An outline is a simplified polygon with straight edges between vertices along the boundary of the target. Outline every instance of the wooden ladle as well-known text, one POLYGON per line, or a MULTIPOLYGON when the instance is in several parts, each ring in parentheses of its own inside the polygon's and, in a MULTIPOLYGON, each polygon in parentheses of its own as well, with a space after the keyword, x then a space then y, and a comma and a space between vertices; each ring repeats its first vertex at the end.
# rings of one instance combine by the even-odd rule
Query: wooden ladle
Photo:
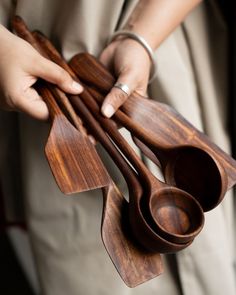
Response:
MULTIPOLYGON (((140 206, 143 213, 146 219, 151 224, 154 231, 167 240, 176 243, 185 243, 190 241, 201 231, 204 221, 203 212, 201 207, 195 199, 186 192, 174 187, 165 184, 159 181, 146 167, 130 146, 110 122, 109 119, 104 118, 100 115, 98 105, 87 95, 85 96, 81 94, 83 100, 102 125, 107 132, 137 171, 139 175, 141 183, 143 184, 145 191, 142 196, 140 206)), ((137 200, 130 199, 131 209, 132 207, 132 202, 137 202, 137 200)))
MULTIPOLYGON (((98 106, 91 96, 85 91, 80 95, 82 98, 84 103, 91 109, 93 113, 115 142, 137 169, 141 171, 140 173, 149 190, 147 194, 149 197, 147 203, 149 204, 153 204, 153 208, 157 209, 158 213, 153 211, 152 208, 147 208, 146 210, 151 212, 150 216, 154 216, 153 220, 153 224, 157 224, 157 230, 158 230, 171 241, 185 243, 192 241, 195 236, 199 233, 203 225, 204 219, 202 210, 198 203, 187 193, 176 188, 172 188, 158 181, 147 169, 131 148, 115 128, 113 123, 107 120, 100 115, 98 106), (173 218, 169 218, 169 222, 162 222, 161 225, 159 220, 166 218, 162 214, 167 207, 171 208, 167 213, 171 215, 175 215, 174 225, 170 223, 173 218), (155 203, 160 193, 163 207, 158 207, 155 203), (175 213, 173 207, 177 207, 176 211, 175 213), (191 221, 190 219, 191 214, 193 219, 191 221), (187 211, 190 215, 185 215, 187 211), (185 224, 181 223, 184 219, 185 224), (184 205, 184 199, 187 205, 184 205), (184 207, 186 211, 183 210, 184 207)), ((38 40, 47 51, 47 54, 56 62, 70 73, 75 80, 74 74, 63 61, 58 52, 49 44, 47 44, 44 37, 39 35, 38 40)), ((71 100, 74 106, 80 107, 80 111, 84 108, 78 99, 76 100, 71 97, 71 100)), ((122 165, 119 166, 122 172, 126 177, 130 178, 125 169, 122 170, 122 165)), ((83 118, 86 122, 88 115, 84 114, 83 118)), ((132 202, 131 200, 135 198, 131 198, 130 202, 132 206, 132 202)), ((134 202, 137 203, 137 197, 134 202)))
MULTIPOLYGON (((172 242, 159 235, 156 226, 157 220, 151 220, 149 210, 146 205, 147 200, 146 192, 144 193, 133 171, 121 157, 118 153, 114 153, 104 138, 101 137, 101 128, 97 126, 94 126, 90 129, 92 125, 90 116, 84 109, 79 98, 72 100, 73 105, 79 112, 84 121, 88 124, 90 132, 100 141, 112 157, 124 176, 129 189, 129 217, 133 235, 140 244, 149 251, 163 253, 176 252, 181 250, 190 245, 194 238, 200 231, 202 227, 204 219, 202 209, 195 199, 190 196, 186 193, 174 188, 170 193, 178 192, 178 196, 172 198, 171 195, 165 196, 166 191, 164 187, 163 194, 165 200, 170 202, 161 202, 163 205, 159 212, 160 213, 169 208, 181 212, 183 207, 189 212, 184 217, 180 215, 175 215, 175 221, 170 216, 166 219, 167 223, 162 222, 160 233, 163 229, 174 241, 175 238, 183 243, 178 243, 172 242), (175 204, 174 200, 178 200, 179 192, 181 192, 181 198, 186 199, 188 204, 192 204, 193 208, 187 208, 188 206, 180 201, 181 203, 175 204), (191 233, 181 234, 180 231, 185 231, 189 225, 191 221, 192 227, 195 222, 199 224, 195 232, 193 227, 190 229, 191 233), (181 224, 186 228, 180 227, 177 220, 184 220, 185 224, 181 224), (172 236, 168 229, 175 231, 172 236), (175 230, 173 227, 172 221, 176 226, 175 230), (184 240, 189 240, 188 242, 184 242, 184 240), (141 203, 143 199, 144 204, 141 203)), ((110 136, 119 146, 123 153, 127 156, 126 151, 131 152, 136 160, 145 167, 129 145, 121 135, 112 121, 101 116, 99 112, 99 108, 95 101, 94 102, 89 94, 86 90, 83 93, 83 102, 92 110, 92 114, 96 117, 110 136)), ((161 213, 158 217, 161 220, 165 220, 161 213)), ((148 185, 143 188, 148 189, 149 182, 148 185)), ((131 156, 130 161, 132 161, 131 156)))
MULTIPOLYGON (((141 248, 133 238, 133 234, 130 229, 129 225, 127 224, 128 216, 127 216, 129 205, 113 182, 111 181, 110 185, 103 189, 103 193, 104 203, 103 207, 102 230, 101 228, 102 239, 106 249, 115 266, 122 278, 129 287, 134 287, 162 273, 163 269, 160 255, 157 249, 164 246, 159 244, 151 254, 148 250, 144 250, 148 248, 145 242, 141 243, 145 245, 141 248)), ((102 144, 124 176, 128 186, 130 199, 140 200, 142 194, 142 188, 139 183, 138 179, 134 172, 121 155, 104 131, 85 106, 81 100, 74 96, 72 100, 73 105, 82 118, 91 134, 102 144)), ((176 251, 180 250, 186 247, 191 243, 176 245, 173 243, 166 242, 162 239, 165 246, 169 246, 169 250, 176 251)), ((137 212, 133 212, 132 219, 133 223, 140 219, 145 223, 137 212)), ((137 200, 137 210, 139 207, 139 203, 137 200)), ((84 92, 86 96, 86 88, 84 92)), ((157 238, 155 242, 157 245, 157 238)), ((145 232, 144 237, 145 240, 145 232)))
MULTIPOLYGON (((126 215, 127 202, 111 179, 109 186, 103 189, 104 203, 101 233, 103 242, 108 253, 117 270, 124 281, 129 287, 134 287, 162 273, 163 269, 160 254, 156 252, 155 253, 151 253, 139 246, 132 239, 132 234, 126 224, 126 215)), ((89 129, 96 139, 102 142, 107 151, 122 170, 123 171, 127 171, 125 175, 129 178, 130 174, 130 180, 128 186, 130 191, 140 196, 142 195, 142 189, 134 173, 123 159, 119 152, 118 152, 100 126, 82 102, 74 95, 71 99, 75 107, 83 117, 89 129), (132 189, 136 182, 136 190, 132 189)), ((55 56, 57 56, 58 61, 64 62, 57 51, 47 38, 35 31, 34 35, 36 39, 38 46, 40 46, 42 51, 49 56, 54 56, 53 60, 55 61, 55 56), (46 44, 42 44, 43 39, 46 44)), ((173 251, 182 249, 191 243, 184 245, 173 245, 173 251)))
MULTIPOLYGON (((184 136, 178 130, 180 123, 172 116, 171 108, 167 106, 157 110, 157 105, 162 105, 152 101, 145 99, 134 93, 127 101, 123 107, 132 119, 129 123, 133 124, 128 127, 135 135, 142 139, 143 146, 148 145, 148 149, 157 156, 161 164, 165 178, 167 182, 191 193, 200 203, 204 211, 212 209, 221 201, 228 187, 228 182, 227 175, 215 152, 208 148, 208 144, 200 145, 192 141, 199 132, 194 128, 190 129, 185 138, 184 143, 180 144, 174 138, 184 136), (153 124, 155 117, 159 117, 159 113, 163 118, 163 122, 158 121, 159 125, 153 124), (158 126, 162 128, 166 133, 157 134, 158 126), (167 123, 172 119, 171 125, 167 123), (159 111, 157 116, 155 112, 159 111)), ((76 55, 71 61, 70 65, 82 81, 88 85, 96 86, 102 93, 107 93, 114 83, 114 79, 106 69, 93 57, 86 53, 76 55)), ((122 124, 126 123, 122 111, 118 110, 115 115, 115 119, 122 124)), ((147 153, 147 149, 143 150, 147 153)))
MULTIPOLYGON (((176 188, 167 186, 156 179, 147 169, 131 148, 114 128, 114 124, 112 124, 101 116, 99 113, 99 109, 92 97, 85 92, 84 91, 81 95, 85 104, 91 109, 103 126, 109 133, 121 150, 122 150, 137 169, 141 175, 149 190, 148 195, 148 201, 149 207, 147 211, 151 212, 150 216, 153 216, 154 221, 157 225, 158 230, 168 239, 174 242, 181 243, 185 243, 191 241, 200 231, 203 225, 203 219, 204 221, 202 210, 198 203, 187 193, 176 188), (174 225, 169 222, 160 222, 161 219, 166 220, 162 215, 166 208, 171 208, 167 213, 171 215, 174 210, 175 206, 178 207, 178 213, 174 212, 176 219, 179 219, 182 223, 183 219, 186 224, 182 224, 179 222, 174 222, 174 225), (154 205, 155 201, 161 194, 161 196, 163 208, 154 205), (191 219, 196 222, 190 222, 189 216, 193 215, 195 218, 191 219), (158 209, 155 213, 152 208, 158 209), (188 204, 185 208, 184 202, 188 204), (187 211, 189 214, 185 215, 187 211)), ((44 37, 38 34, 38 40, 44 45, 48 55, 56 62, 70 73, 75 80, 75 77, 73 73, 63 61, 58 52, 49 44, 47 45, 44 37)), ((83 119, 86 120, 86 115, 83 119)))

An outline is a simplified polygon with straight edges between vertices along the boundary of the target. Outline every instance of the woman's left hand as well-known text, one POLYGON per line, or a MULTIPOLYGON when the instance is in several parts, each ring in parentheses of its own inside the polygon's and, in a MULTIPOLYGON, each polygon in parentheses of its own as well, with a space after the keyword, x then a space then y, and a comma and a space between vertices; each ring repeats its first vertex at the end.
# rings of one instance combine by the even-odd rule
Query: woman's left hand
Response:
POLYGON ((117 78, 116 83, 124 84, 128 86, 129 90, 129 94, 125 93, 124 91, 114 86, 106 97, 101 108, 103 115, 109 118, 114 114, 117 110, 128 98, 131 93, 135 91, 141 95, 146 96, 147 87, 148 83, 151 64, 151 61, 145 49, 136 40, 128 39, 119 39, 114 41, 107 46, 102 52, 100 57, 100 61, 110 70, 114 73, 117 78))

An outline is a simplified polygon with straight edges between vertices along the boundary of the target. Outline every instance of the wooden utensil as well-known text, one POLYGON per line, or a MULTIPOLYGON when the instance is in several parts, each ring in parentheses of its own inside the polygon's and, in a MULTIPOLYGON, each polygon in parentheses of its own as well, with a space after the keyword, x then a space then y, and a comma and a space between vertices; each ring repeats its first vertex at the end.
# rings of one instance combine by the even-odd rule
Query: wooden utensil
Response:
MULTIPOLYGON (((107 251, 120 275, 128 286, 133 287, 150 279, 160 274, 163 270, 160 254, 156 251, 153 253, 148 252, 143 248, 141 247, 132 239, 133 235, 129 228, 127 212, 127 202, 118 190, 114 183, 111 183, 110 186, 103 189, 104 202, 103 209, 103 213, 101 233, 103 242, 107 251)), ((132 194, 140 198, 142 194, 142 189, 133 171, 132 170, 112 143, 103 130, 82 102, 78 97, 73 96, 72 104, 79 113, 81 117, 88 127, 89 130, 99 142, 101 142, 104 147, 123 174, 128 186, 129 190, 130 199, 132 199, 131 194, 132 194)), ((190 244, 189 242, 187 245, 176 245, 177 249, 181 248, 182 249, 190 244)), ((134 222, 138 219, 135 213, 135 217, 134 222)), ((83 93, 86 97, 86 88, 83 93)), ((173 249, 174 244, 169 243, 173 249)))
MULTIPOLYGON (((139 200, 140 201, 139 206, 143 215, 146 214, 144 218, 156 233, 167 240, 176 243, 186 243, 193 240, 193 238, 201 231, 204 221, 203 212, 201 207, 197 201, 191 196, 178 188, 172 187, 161 182, 155 177, 151 173, 145 166, 130 146, 120 134, 113 123, 108 119, 106 119, 100 115, 98 106, 88 95, 84 96, 84 92, 81 96, 84 101, 102 125, 112 139, 138 172, 141 182, 144 187, 145 191, 141 198, 136 199, 130 198, 130 214, 132 215, 134 202, 136 207, 139 200)), ((159 243, 158 248, 154 249, 163 252, 168 252, 169 250, 166 245, 162 250, 159 243)), ((129 176, 124 174, 127 180, 129 176)), ((137 230, 135 224, 134 226, 136 232, 137 230)), ((139 228, 138 234, 140 234, 140 230, 139 228)))
POLYGON ((109 181, 109 178, 104 167, 91 142, 73 127, 65 117, 56 103, 50 91, 42 84, 37 86, 37 89, 49 107, 50 114, 52 125, 48 139, 45 148, 45 153, 50 166, 56 181, 59 187, 63 193, 68 194, 89 190, 108 185, 109 181))
POLYGON ((180 183, 184 184, 184 189, 192 194, 199 202, 204 210, 207 211, 214 208, 224 196, 227 189, 227 176, 224 169, 221 165, 218 160, 213 157, 204 150, 195 146, 189 144, 181 145, 176 145, 172 147, 164 145, 160 146, 152 131, 147 132, 141 125, 133 121, 123 112, 119 111, 116 115, 117 122, 127 128, 134 135, 143 141, 160 160, 163 171, 167 182, 172 183, 176 185, 180 183))
POLYGON ((152 253, 139 246, 136 241, 134 241, 132 233, 130 230, 128 222, 128 203, 115 185, 111 184, 110 186, 103 188, 104 205, 101 232, 103 243, 113 263, 121 277, 126 284, 128 286, 132 288, 149 280, 163 273, 162 259, 159 253, 152 253))
MULTIPOLYGON (((57 96, 59 102, 64 109, 67 115, 70 119, 74 125, 83 135, 87 135, 86 129, 84 127, 81 120, 80 119, 76 114, 73 109, 67 97, 59 88, 52 84, 45 81, 45 85, 53 92, 53 94, 57 96)), ((20 16, 15 16, 12 21, 12 27, 16 34, 23 39, 29 43, 42 55, 46 58, 48 58, 46 53, 42 50, 41 49, 34 37, 32 33, 31 33, 23 20, 20 16)))
MULTIPOLYGON (((38 86, 40 93, 48 105, 52 122, 52 126, 48 140, 45 149, 46 156, 53 174, 58 185, 62 192, 66 194, 70 194, 84 191, 106 186, 110 183, 109 176, 94 147, 88 138, 81 123, 70 104, 65 94, 50 83, 44 82, 44 85, 38 86), (62 113, 50 91, 45 87, 49 88, 57 93, 67 110, 76 126, 80 131, 76 130, 62 113)), ((13 19, 12 25, 15 31, 38 50, 37 43, 21 18, 17 16, 13 19)))
MULTIPOLYGON (((101 232, 103 242, 108 253, 119 273, 122 278, 129 287, 134 287, 160 274, 163 270, 160 254, 156 253, 150 253, 137 245, 132 239, 132 235, 129 231, 129 227, 125 224, 127 219, 126 215, 127 202, 112 181, 109 186, 103 189, 104 202, 102 224, 101 232)), ((99 125, 80 100, 74 97, 73 101, 82 115, 90 130, 99 141, 102 142, 106 149, 121 169, 129 171, 129 167, 115 148, 99 125)), ((63 62, 63 60, 49 41, 42 35, 35 32, 34 35, 38 41, 38 45, 42 46, 42 40, 46 41, 47 47, 43 46, 40 48, 49 54, 47 55, 56 56, 63 62), (50 51, 46 51, 49 47, 50 51)), ((130 171, 130 183, 129 187, 133 187, 135 181, 138 195, 142 194, 142 190, 138 182, 135 177, 134 172, 130 171)))
MULTIPOLYGON (((165 177, 168 182, 181 188, 191 193, 192 195, 197 196, 205 211, 212 209, 222 200, 226 188, 230 189, 236 181, 236 162, 209 140, 209 138, 195 128, 169 106, 146 99, 134 93, 125 103, 122 109, 126 112, 133 121, 138 123, 148 132, 152 131, 152 139, 158 141, 160 146, 167 148, 183 145, 185 146, 189 144, 206 151, 210 158, 204 152, 199 154, 200 160, 187 153, 181 153, 184 158, 180 165, 175 165, 175 169, 176 173, 171 175, 167 169, 165 177), (205 164, 206 159, 208 158, 213 178, 209 178, 205 164), (208 179, 207 183, 213 186, 201 185, 201 182, 195 180, 204 178, 208 179), (193 165, 197 165, 198 169, 192 169, 193 165), (219 173, 215 170, 216 166, 219 168, 219 173), (191 160, 196 159, 194 163, 191 160), (211 156, 214 160, 212 163, 211 156)), ((101 64, 96 61, 95 58, 87 54, 78 54, 71 60, 70 64, 83 81, 88 85, 96 86, 103 94, 107 93, 114 83, 114 79, 101 64)))
MULTIPOLYGON (((120 275, 127 285, 131 287, 134 287, 162 273, 163 269, 160 254, 155 251, 155 253, 151 253, 138 245, 136 241, 133 240, 133 235, 129 228, 128 222, 127 206, 127 202, 112 181, 109 187, 103 189, 104 202, 103 209, 103 214, 101 232, 103 242, 108 253, 120 275)), ((81 101, 78 99, 73 101, 74 107, 79 111, 80 115, 86 123, 90 132, 91 132, 98 141, 100 141, 111 157, 123 174, 127 183, 129 190, 129 195, 133 194, 140 198, 142 194, 142 189, 134 173, 111 142, 98 123, 88 111, 81 101)), ((177 245, 177 249, 181 248, 182 249, 190 244, 185 245, 177 245)), ((137 218, 136 214, 134 214, 135 218, 134 223, 137 218)), ((173 248, 174 244, 169 243, 173 248)))
MULTIPOLYGON (((124 139, 120 136, 119 132, 115 129, 114 124, 102 117, 99 113, 99 109, 95 102, 89 94, 85 90, 80 96, 82 97, 85 104, 93 110, 93 114, 95 114, 97 119, 103 124, 113 139, 114 135, 116 142, 119 142, 119 147, 121 142, 125 143, 124 139)), ((76 79, 75 75, 64 61, 60 55, 46 37, 36 32, 34 35, 38 41, 42 46, 49 56, 62 67, 70 72, 73 78, 76 79)), ((82 110, 82 114, 84 121, 88 120, 89 114, 84 110, 84 106, 81 105, 81 101, 73 99, 72 101, 74 105, 78 110, 82 110)), ((127 176, 127 169, 123 169, 124 165, 119 165, 119 160, 118 162, 119 167, 124 175, 126 180, 132 177, 128 174, 127 176)), ((191 235, 187 236, 187 233, 184 238, 190 240, 194 237, 191 235)), ((131 180, 132 186, 127 186, 134 188, 133 182, 135 182, 131 180)), ((98 129, 95 128, 97 134, 99 134, 98 129)), ((202 211, 200 217, 202 223, 202 211)), ((104 144, 104 138, 102 142, 100 137, 100 141, 104 144)), ((136 182, 136 188, 138 185, 137 180, 136 182)), ((181 194, 185 194, 185 192, 180 192, 181 194)), ((183 239, 183 237, 178 237, 179 239, 183 239)), ((186 243, 186 240, 182 241, 182 242, 186 243)), ((91 125, 91 122, 86 122, 91 125)), ((192 205, 192 199, 190 202, 192 205)), ((199 212, 196 209, 195 212, 199 212)), ((195 218, 198 215, 196 214, 195 218)), ((193 203, 195 204, 195 200, 193 203)), ((114 153, 113 156, 114 158, 114 153)), ((198 221, 199 223, 199 218, 198 221)), ((193 233, 196 234, 198 233, 193 233)), ((178 191, 179 194, 179 190, 178 191)))
MULTIPOLYGON (((163 223, 160 227, 160 232, 169 239, 174 242, 178 242, 185 243, 190 241, 200 231, 203 224, 203 214, 201 209, 198 205, 193 198, 189 197, 186 193, 181 191, 177 189, 172 189, 171 193, 176 194, 171 198, 174 198, 177 205, 178 202, 179 208, 184 209, 184 202, 181 200, 186 198, 185 202, 188 204, 185 208, 186 211, 193 210, 195 218, 191 219, 196 221, 196 224, 192 223, 191 227, 189 224, 185 225, 185 228, 182 228, 183 224, 182 225, 178 224, 178 231, 183 231, 185 232, 184 236, 178 232, 173 234, 173 235, 168 232, 167 228, 171 228, 171 223, 163 223), (177 195, 181 195, 182 199, 178 198, 177 195), (187 233, 188 229, 191 233, 187 233)), ((133 154, 135 158, 135 154, 130 147, 126 144, 124 140, 116 130, 114 130, 114 124, 111 124, 109 120, 107 120, 100 116, 98 107, 90 96, 86 92, 82 92, 81 96, 88 107, 92 108, 93 114, 96 114, 97 119, 101 122, 103 126, 109 133, 123 151, 124 147, 120 147, 122 143, 129 151, 129 156, 133 154)), ((36 38, 51 58, 70 73, 75 80, 74 73, 70 70, 59 54, 48 40, 43 36, 37 33, 34 33, 36 38)), ((163 206, 169 206, 168 201, 168 194, 164 193, 161 199, 164 201, 160 202, 163 206)), ((151 214, 155 216, 154 221, 159 225, 159 218, 161 221, 161 215, 154 213, 151 206, 151 214)), ((153 208, 158 208, 158 212, 162 211, 163 208, 156 206, 153 197, 151 203, 153 204, 153 208)), ((120 168, 124 175, 126 179, 130 179, 129 174, 128 176, 126 170, 122 169, 122 164, 120 168)), ((146 172, 150 174, 137 156, 136 159, 146 172)), ((150 175, 145 175, 149 184, 151 179, 150 175)), ((151 182, 151 187, 154 182, 156 186, 156 182, 155 176, 151 182)), ((155 191, 155 194, 160 188, 158 185, 158 187, 155 191)), ((88 116, 88 114, 84 116, 84 121, 88 116)), ((158 184, 164 185, 159 182, 157 182, 158 184)), ((175 232, 177 229, 172 228, 175 232)), ((181 221, 184 219, 180 217, 181 221)), ((185 222, 187 219, 185 217, 185 222)))

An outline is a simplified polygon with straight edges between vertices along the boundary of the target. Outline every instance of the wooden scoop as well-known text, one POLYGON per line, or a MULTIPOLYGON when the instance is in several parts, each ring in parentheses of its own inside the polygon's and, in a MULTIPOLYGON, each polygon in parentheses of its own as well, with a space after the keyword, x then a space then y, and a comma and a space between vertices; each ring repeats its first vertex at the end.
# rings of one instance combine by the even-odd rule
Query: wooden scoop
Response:
MULTIPOLYGON (((63 93, 52 84, 44 82, 43 84, 38 85, 38 89, 48 106, 52 123, 52 127, 50 133, 45 149, 46 156, 55 179, 61 191, 66 194, 70 194, 103 187, 109 184, 110 182, 108 174, 96 151, 95 147, 88 138, 85 132, 80 120, 77 120, 77 115, 73 113, 73 109, 64 93, 63 93), (72 124, 66 118, 58 106, 51 92, 47 88, 54 89, 58 94, 66 108, 71 115, 72 120, 80 131, 76 130, 72 124)), ((14 30, 22 37, 29 42, 38 50, 37 43, 21 18, 17 16, 12 21, 14 30)))
MULTIPOLYGON (((103 195, 104 201, 102 222, 101 233, 103 242, 106 249, 120 276, 129 287, 134 287, 161 274, 163 270, 160 253, 150 253, 138 245, 132 238, 132 234, 127 224, 128 220, 127 211, 128 203, 111 179, 110 184, 103 189, 103 195)), ((75 108, 79 112, 91 133, 97 140, 101 142, 111 156, 118 165, 122 171, 127 171, 126 175, 130 175, 130 183, 129 187, 132 187, 130 191, 134 192, 133 188, 134 181, 137 185, 136 193, 142 195, 142 190, 132 171, 98 123, 91 114, 81 100, 74 95, 71 99, 75 108)), ((39 32, 34 32, 33 34, 38 43, 37 44, 45 54, 71 73, 72 77, 76 78, 62 58, 48 39, 39 32)), ((177 245, 177 249, 182 249, 188 245, 177 245)), ((85 88, 84 93, 89 95, 85 88)))
MULTIPOLYGON (((128 216, 129 205, 113 182, 111 182, 109 186, 103 189, 104 200, 101 233, 103 242, 106 249, 120 276, 129 287, 134 287, 162 273, 163 268, 159 252, 151 253, 138 245, 134 239, 128 223, 130 215, 128 216)), ((78 98, 72 100, 74 108, 78 111, 84 122, 86 122, 89 130, 99 142, 101 142, 103 146, 117 165, 124 176, 128 186, 130 199, 132 199, 131 194, 137 196, 138 199, 142 194, 142 189, 134 173, 98 123, 82 102, 78 98)), ((172 251, 176 250, 180 250, 190 245, 178 245, 175 249, 175 244, 166 242, 172 246, 172 251)), ((134 213, 135 218, 131 218, 135 224, 138 216, 134 213)), ((89 95, 85 89, 84 94, 87 98, 89 95)))
MULTIPOLYGON (((102 125, 112 139, 138 172, 144 191, 142 195, 142 199, 134 194, 130 194, 130 212, 133 217, 134 203, 136 207, 138 202, 142 212, 145 217, 142 216, 151 227, 156 234, 173 243, 187 243, 193 240, 198 235, 202 228, 204 223, 204 218, 202 209, 198 202, 190 195, 184 191, 161 182, 148 170, 130 146, 115 128, 110 119, 106 119, 100 115, 99 108, 88 94, 85 98, 84 93, 81 96, 83 100, 102 125)), ((161 252, 166 253, 170 251, 166 244, 162 249, 159 244, 155 249, 161 252)), ((140 232, 135 225, 134 233, 145 240, 144 236, 140 235, 140 232)), ((130 177, 125 171, 121 170, 127 181, 130 177)), ((136 186, 138 184, 131 186, 131 190, 136 186)), ((151 249, 150 245, 145 246, 151 249)))
MULTIPOLYGON (((98 120, 102 123, 103 127, 108 131, 110 136, 114 139, 116 143, 122 151, 129 153, 125 156, 130 157, 133 165, 137 165, 138 169, 141 173, 143 181, 145 182, 150 190, 147 203, 149 203, 149 210, 154 217, 154 221, 158 226, 158 228, 163 235, 174 242, 186 243, 193 239, 200 231, 203 225, 203 215, 201 207, 198 204, 192 197, 185 192, 178 189, 167 186, 156 179, 146 168, 128 145, 116 131, 109 120, 107 120, 100 116, 98 107, 90 96, 85 91, 80 95, 84 102, 91 110, 98 120), (177 214, 175 220, 180 219, 172 225, 170 221, 168 223, 164 223, 159 227, 162 218, 160 213, 155 212, 152 208, 156 208, 158 212, 164 212, 165 208, 170 207, 175 208, 176 203, 178 206, 178 211, 181 215, 177 214), (163 208, 157 207, 155 200, 158 199, 158 195, 163 201, 163 208), (187 212, 184 219, 186 223, 185 225, 181 224, 183 215, 183 209, 187 212), (191 223, 187 223, 191 220, 187 218, 189 213, 189 216, 194 215, 195 218, 192 218, 191 223), (172 231, 172 233, 168 234, 168 230, 172 231), (196 223, 192 222, 192 221, 196 221, 196 223)), ((46 38, 38 33, 34 33, 36 38, 50 57, 56 62, 70 73, 74 79, 76 78, 74 74, 55 49, 46 38)), ((173 210, 173 214, 171 209, 167 212, 170 214, 169 218, 171 221, 171 215, 175 214, 174 209, 173 210)), ((77 101, 72 100, 75 106, 77 101)), ((84 116, 83 120, 86 120, 86 116, 84 116)), ((124 170, 123 174, 127 177, 124 170)))
MULTIPOLYGON (((138 123, 141 128, 148 137, 154 141, 158 144, 155 148, 149 146, 144 152, 153 158, 153 153, 158 156, 161 163, 164 168, 164 174, 167 182, 189 192, 197 198, 205 211, 212 209, 221 201, 224 196, 226 190, 232 186, 236 181, 236 162, 211 142, 207 136, 200 132, 189 123, 169 106, 146 99, 134 93, 125 103, 122 108, 127 113, 134 123, 138 123), (163 152, 182 146, 184 151, 174 164, 174 169, 166 169, 169 157, 171 153, 166 154, 163 152), (193 146, 186 153, 187 146, 193 146), (205 169, 207 162, 209 169, 205 169)), ((79 54, 72 59, 70 64, 73 69, 86 84, 98 88, 103 94, 107 93, 114 83, 114 79, 110 74, 95 58, 88 54, 79 54)), ((121 111, 117 111, 115 117, 119 122, 121 111)), ((145 147, 142 144, 141 148, 145 147)), ((175 157, 174 153, 171 154, 175 157)))

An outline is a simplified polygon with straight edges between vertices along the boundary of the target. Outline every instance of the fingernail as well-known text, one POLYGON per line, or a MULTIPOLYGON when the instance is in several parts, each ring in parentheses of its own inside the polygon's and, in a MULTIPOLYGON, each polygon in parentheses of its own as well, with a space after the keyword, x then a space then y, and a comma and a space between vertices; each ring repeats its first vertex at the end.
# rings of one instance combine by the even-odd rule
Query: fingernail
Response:
POLYGON ((109 105, 105 105, 102 109, 102 111, 103 115, 107 117, 108 118, 110 118, 115 112, 115 110, 112 105, 108 104, 109 105))
POLYGON ((77 91, 81 92, 83 89, 83 88, 78 82, 74 81, 73 80, 72 87, 75 91, 77 91))

